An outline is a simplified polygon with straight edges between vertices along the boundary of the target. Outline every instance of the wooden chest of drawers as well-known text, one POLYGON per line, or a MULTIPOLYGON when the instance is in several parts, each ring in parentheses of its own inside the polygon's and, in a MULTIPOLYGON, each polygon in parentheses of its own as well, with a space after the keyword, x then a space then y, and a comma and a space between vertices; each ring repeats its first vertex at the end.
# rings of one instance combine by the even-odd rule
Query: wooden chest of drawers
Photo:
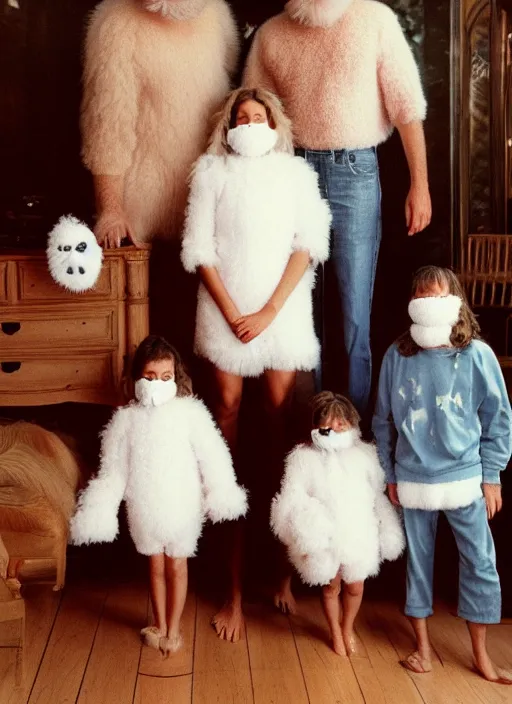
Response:
POLYGON ((149 251, 130 247, 106 251, 102 271, 94 290, 81 294, 70 293, 54 283, 48 271, 45 252, 0 251, 0 406, 36 405, 59 403, 67 401, 110 404, 122 403, 127 392, 126 375, 129 359, 139 343, 148 333, 149 323, 148 283, 149 279, 149 251))

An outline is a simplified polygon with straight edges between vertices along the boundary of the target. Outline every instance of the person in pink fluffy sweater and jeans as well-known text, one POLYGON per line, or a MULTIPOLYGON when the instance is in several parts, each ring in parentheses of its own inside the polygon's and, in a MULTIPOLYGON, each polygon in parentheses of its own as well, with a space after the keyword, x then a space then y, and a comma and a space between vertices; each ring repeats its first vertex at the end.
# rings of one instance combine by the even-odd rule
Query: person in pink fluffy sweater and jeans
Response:
MULTIPOLYGON (((246 87, 263 87, 277 94, 283 101, 294 128, 296 153, 306 159, 318 173, 321 192, 328 199, 332 214, 330 257, 342 310, 344 344, 348 359, 348 388, 342 390, 351 400, 362 417, 366 416, 371 382, 370 316, 377 260, 381 236, 381 195, 376 147, 389 137, 395 127, 399 132, 410 170, 411 184, 405 207, 406 225, 409 236, 421 232, 431 221, 431 211, 423 121, 426 115, 426 103, 417 66, 396 16, 388 6, 376 0, 289 0, 282 13, 269 19, 256 32, 246 64, 243 82, 246 87)), ((285 611, 295 609, 288 575, 276 598, 276 604, 285 611)), ((317 287, 316 331, 323 342, 323 288, 321 275, 317 287)), ((321 363, 315 373, 317 392, 323 387, 321 363)), ((322 343, 322 357, 325 362, 325 347, 322 343)))
MULTIPOLYGON (((367 408, 371 383, 370 312, 381 232, 380 191, 376 146, 387 139, 395 126, 399 131, 410 169, 411 186, 406 203, 407 234, 412 235, 424 229, 431 220, 431 205, 428 185, 425 142, 422 123, 426 113, 426 104, 417 67, 396 16, 384 3, 373 0, 290 0, 282 13, 268 20, 256 32, 248 58, 243 82, 246 87, 264 87, 276 93, 284 103, 293 125, 297 150, 318 172, 323 195, 329 200, 333 218, 331 260, 342 308, 344 344, 348 358, 348 390, 343 388, 363 418, 367 408)), ((321 368, 316 375, 317 391, 322 385, 321 368)))

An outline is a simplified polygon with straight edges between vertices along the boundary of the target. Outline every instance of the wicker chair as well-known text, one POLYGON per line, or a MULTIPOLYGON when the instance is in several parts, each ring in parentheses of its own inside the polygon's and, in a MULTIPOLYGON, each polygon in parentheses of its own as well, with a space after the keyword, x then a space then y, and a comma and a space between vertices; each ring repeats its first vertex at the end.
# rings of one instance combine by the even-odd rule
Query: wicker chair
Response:
POLYGON ((463 251, 461 277, 471 308, 480 308, 503 309, 508 312, 505 329, 505 335, 504 356, 498 357, 501 365, 504 370, 512 369, 512 351, 510 347, 510 337, 512 322, 512 235, 468 235, 466 247, 463 251))

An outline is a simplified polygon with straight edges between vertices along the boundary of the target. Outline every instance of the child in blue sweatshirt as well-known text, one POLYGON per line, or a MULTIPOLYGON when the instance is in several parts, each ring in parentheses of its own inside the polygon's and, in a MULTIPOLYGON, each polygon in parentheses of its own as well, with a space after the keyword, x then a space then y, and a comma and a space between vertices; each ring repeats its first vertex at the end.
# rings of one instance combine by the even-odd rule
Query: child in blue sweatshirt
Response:
POLYGON ((512 455, 511 408, 500 366, 491 348, 479 338, 479 327, 456 277, 450 270, 429 266, 420 270, 415 276, 409 312, 414 325, 388 349, 383 361, 373 428, 392 503, 402 506, 408 551, 406 612, 415 632, 418 647, 401 665, 414 672, 423 673, 432 670, 431 652, 426 619, 431 616, 435 538, 439 512, 444 511, 453 531, 459 552, 459 616, 467 621, 472 643, 476 669, 485 679, 502 684, 512 684, 512 680, 499 676, 488 654, 486 642, 487 624, 499 623, 501 618, 501 594, 493 540, 488 522, 502 506, 500 476, 512 455))

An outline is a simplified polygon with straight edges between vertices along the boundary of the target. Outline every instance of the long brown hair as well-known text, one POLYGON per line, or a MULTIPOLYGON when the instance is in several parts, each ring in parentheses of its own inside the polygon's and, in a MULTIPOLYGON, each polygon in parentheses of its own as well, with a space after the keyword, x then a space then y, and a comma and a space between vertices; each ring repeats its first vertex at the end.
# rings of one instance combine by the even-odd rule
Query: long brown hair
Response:
POLYGON ((275 129, 278 135, 278 141, 274 150, 293 154, 293 143, 291 122, 285 114, 281 102, 278 97, 271 92, 260 88, 239 88, 229 94, 221 109, 213 118, 214 127, 209 142, 207 153, 215 155, 223 155, 233 153, 227 142, 227 133, 236 123, 236 115, 241 104, 249 100, 254 100, 265 107, 269 125, 275 129))
POLYGON ((177 350, 162 337, 154 335, 150 335, 141 342, 134 355, 131 372, 133 381, 136 381, 142 377, 145 366, 150 362, 165 360, 173 360, 174 366, 174 376, 177 387, 177 396, 188 396, 192 395, 192 383, 184 364, 177 350))
POLYGON ((351 402, 345 397, 339 394, 328 391, 323 391, 313 397, 311 401, 312 413, 312 423, 314 427, 319 427, 323 425, 330 419, 335 419, 348 422, 352 427, 357 428, 360 421, 360 417, 357 411, 351 402))
MULTIPOLYGON (((418 290, 424 290, 436 285, 441 287, 447 286, 450 294, 457 296, 462 300, 458 321, 453 327, 451 332, 450 341, 453 347, 461 349, 467 347, 473 339, 480 339, 480 327, 470 307, 462 285, 456 275, 449 269, 430 265, 420 268, 415 274, 412 285, 412 296, 415 296, 418 290)), ((396 342, 400 355, 408 357, 417 354, 421 349, 413 340, 409 330, 400 336, 396 342)))

